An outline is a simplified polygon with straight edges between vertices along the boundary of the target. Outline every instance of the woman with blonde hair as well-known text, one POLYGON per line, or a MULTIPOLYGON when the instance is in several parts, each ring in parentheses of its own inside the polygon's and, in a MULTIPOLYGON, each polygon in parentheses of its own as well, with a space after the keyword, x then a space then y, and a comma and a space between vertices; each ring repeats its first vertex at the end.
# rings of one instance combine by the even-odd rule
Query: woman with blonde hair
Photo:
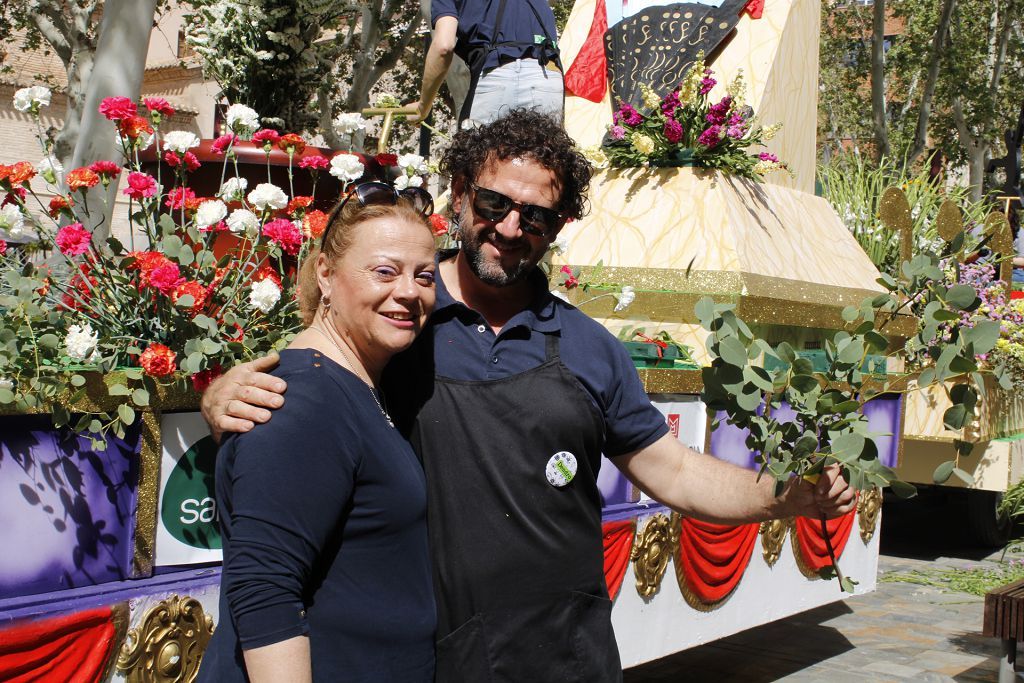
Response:
POLYGON ((426 496, 423 470, 411 448, 394 427, 377 387, 384 367, 392 355, 409 347, 425 323, 434 303, 434 243, 428 219, 432 203, 426 191, 414 187, 400 192, 383 183, 367 183, 354 188, 329 222, 318 251, 308 258, 300 277, 301 305, 306 327, 282 353, 274 374, 288 382, 287 400, 271 421, 225 439, 217 461, 216 487, 224 547, 219 623, 200 670, 200 682, 385 681, 427 683, 433 680, 435 614, 425 522, 426 496))

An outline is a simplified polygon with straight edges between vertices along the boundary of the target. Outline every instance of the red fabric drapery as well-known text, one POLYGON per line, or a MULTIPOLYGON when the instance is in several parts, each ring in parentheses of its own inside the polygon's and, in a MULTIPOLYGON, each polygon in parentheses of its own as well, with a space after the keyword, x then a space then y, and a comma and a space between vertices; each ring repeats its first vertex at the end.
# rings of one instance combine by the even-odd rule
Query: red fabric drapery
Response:
POLYGON ((620 589, 630 557, 634 535, 635 519, 603 523, 604 570, 609 596, 613 601, 620 589))
POLYGON ((95 683, 101 680, 113 653, 116 630, 110 606, 59 617, 23 623, 0 631, 0 679, 9 683, 19 683, 60 681, 71 683, 95 683))
MULTIPOLYGON (((807 568, 815 572, 831 564, 824 538, 821 531, 821 520, 802 517, 796 517, 795 522, 795 531, 797 542, 797 549, 804 564, 807 568)), ((837 561, 841 556, 852 530, 856 511, 852 510, 845 515, 827 521, 826 526, 837 561)))
POLYGON ((745 12, 750 15, 752 19, 759 19, 762 17, 765 1, 766 0, 750 0, 744 8, 743 12, 745 12))
POLYGON ((596 103, 602 102, 607 86, 607 70, 604 43, 604 34, 608 27, 605 0, 597 0, 593 20, 587 38, 573 62, 565 73, 564 83, 566 90, 575 95, 596 103))
POLYGON ((759 524, 732 526, 707 523, 687 518, 682 518, 678 553, 676 560, 688 587, 701 602, 711 604, 726 598, 737 585, 749 563, 758 537, 759 524))

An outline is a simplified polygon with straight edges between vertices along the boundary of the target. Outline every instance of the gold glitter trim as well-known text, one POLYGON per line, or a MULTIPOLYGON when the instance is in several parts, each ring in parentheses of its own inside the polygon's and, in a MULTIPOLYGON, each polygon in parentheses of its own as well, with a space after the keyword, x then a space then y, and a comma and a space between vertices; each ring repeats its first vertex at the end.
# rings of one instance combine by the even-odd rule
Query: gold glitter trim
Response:
POLYGON ((673 555, 678 542, 678 523, 674 527, 669 516, 659 513, 648 518, 643 528, 635 534, 631 554, 636 580, 636 590, 641 597, 649 598, 658 592, 670 559, 673 555))
POLYGON ((1008 289, 1011 285, 1012 279, 1012 258, 1015 254, 1011 228, 1005 215, 998 211, 992 211, 985 220, 985 235, 991 237, 990 247, 992 251, 1001 255, 1003 259, 1000 265, 999 278, 1008 289))
POLYGON ((214 625, 211 617, 205 613, 201 603, 193 597, 172 595, 148 610, 137 627, 129 631, 117 657, 117 670, 125 673, 126 683, 192 683, 196 679, 203 654, 214 631, 214 625))
POLYGON ((866 544, 870 542, 877 528, 882 506, 882 492, 877 486, 869 490, 861 492, 858 502, 857 511, 861 539, 866 544))
POLYGON ((141 414, 139 470, 136 496, 137 500, 136 506, 132 573, 134 578, 151 576, 153 570, 158 509, 160 470, 162 456, 161 413, 153 411, 148 411, 141 414))
POLYGON ((763 558, 769 567, 773 567, 780 557, 784 547, 787 534, 792 523, 792 519, 775 519, 762 522, 759 530, 761 535, 763 558))
POLYGON ((645 392, 649 394, 700 394, 703 389, 701 370, 683 369, 678 370, 668 369, 653 369, 638 369, 638 373, 644 385, 645 392))
POLYGON ((883 192, 879 205, 879 216, 884 226, 890 230, 899 233, 901 261, 910 261, 913 256, 913 229, 911 208, 905 192, 901 189, 896 187, 890 187, 883 192))
POLYGON ((799 540, 798 540, 796 524, 794 523, 789 526, 790 538, 790 543, 798 569, 806 578, 813 579, 820 579, 818 572, 809 567, 805 562, 800 551, 799 540))

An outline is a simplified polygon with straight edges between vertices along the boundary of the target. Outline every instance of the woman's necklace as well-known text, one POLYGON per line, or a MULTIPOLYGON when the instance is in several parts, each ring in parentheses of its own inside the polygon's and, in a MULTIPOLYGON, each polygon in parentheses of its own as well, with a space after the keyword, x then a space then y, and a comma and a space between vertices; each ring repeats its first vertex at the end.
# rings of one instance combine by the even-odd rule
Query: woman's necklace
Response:
MULTIPOLYGON (((330 342, 340 352, 352 371, 355 372, 355 364, 349 355, 339 343, 323 329, 316 325, 311 324, 309 327, 317 331, 330 342)), ((379 400, 376 392, 371 385, 364 380, 364 384, 366 384, 371 393, 371 396, 389 425, 394 428, 394 424, 383 402, 383 395, 379 400)))

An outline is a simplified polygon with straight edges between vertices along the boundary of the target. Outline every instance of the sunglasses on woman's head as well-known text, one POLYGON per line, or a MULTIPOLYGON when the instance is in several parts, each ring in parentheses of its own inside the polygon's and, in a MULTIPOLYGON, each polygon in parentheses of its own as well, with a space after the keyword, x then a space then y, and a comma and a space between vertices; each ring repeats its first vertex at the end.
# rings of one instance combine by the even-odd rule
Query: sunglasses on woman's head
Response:
POLYGON ((482 218, 490 222, 500 222, 514 209, 518 209, 520 216, 520 229, 524 232, 535 236, 544 237, 556 230, 562 221, 562 215, 553 209, 530 204, 520 203, 499 192, 469 183, 470 188, 474 191, 473 206, 474 212, 482 218))
POLYGON ((409 187, 399 190, 391 185, 381 182, 372 181, 355 186, 332 212, 328 221, 328 228, 323 232, 321 246, 326 243, 326 238, 332 224, 349 200, 355 197, 361 207, 379 204, 396 205, 400 197, 408 200, 415 209, 425 216, 429 216, 433 211, 434 206, 433 199, 430 193, 421 187, 409 187))

